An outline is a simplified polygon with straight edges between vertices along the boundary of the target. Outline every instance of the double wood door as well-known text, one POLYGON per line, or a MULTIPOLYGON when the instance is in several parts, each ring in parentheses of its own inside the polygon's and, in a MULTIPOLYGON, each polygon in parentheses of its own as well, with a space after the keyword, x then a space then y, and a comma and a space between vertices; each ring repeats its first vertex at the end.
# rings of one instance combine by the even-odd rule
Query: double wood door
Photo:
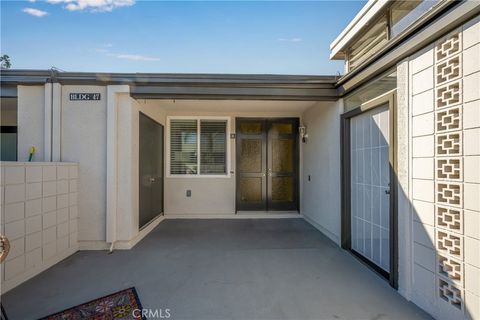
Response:
POLYGON ((298 168, 299 157, 298 144, 298 118, 265 119, 237 118, 236 123, 236 174, 237 186, 236 197, 237 211, 298 211, 298 191, 299 187, 298 168))

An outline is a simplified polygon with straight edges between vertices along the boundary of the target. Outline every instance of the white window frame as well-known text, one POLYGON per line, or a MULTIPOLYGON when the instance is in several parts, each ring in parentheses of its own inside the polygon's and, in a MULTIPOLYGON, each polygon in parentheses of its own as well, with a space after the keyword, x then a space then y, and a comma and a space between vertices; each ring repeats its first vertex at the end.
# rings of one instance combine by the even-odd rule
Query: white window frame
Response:
POLYGON ((167 173, 166 177, 169 178, 230 178, 231 176, 230 169, 231 171, 231 150, 230 127, 231 117, 221 116, 167 116, 166 145, 166 152, 167 156, 166 159, 167 173), (198 152, 197 161, 197 174, 171 174, 170 159, 170 128, 171 120, 197 120, 197 148, 198 152), (222 120, 226 121, 226 173, 217 175, 211 174, 206 174, 204 175, 200 173, 200 157, 201 159, 200 145, 201 141, 200 136, 200 120, 222 120))

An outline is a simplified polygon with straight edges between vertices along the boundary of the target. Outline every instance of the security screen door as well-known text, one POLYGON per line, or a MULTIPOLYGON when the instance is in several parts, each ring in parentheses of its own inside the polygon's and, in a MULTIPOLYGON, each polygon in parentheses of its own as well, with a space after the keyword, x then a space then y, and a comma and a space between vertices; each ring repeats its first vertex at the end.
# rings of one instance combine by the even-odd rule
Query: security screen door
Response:
POLYGON ((157 216, 163 212, 163 158, 163 148, 164 144, 163 139, 164 133, 163 126, 142 113, 139 116, 139 228, 141 228, 157 216))
POLYGON ((376 265, 386 272, 390 273, 390 164, 389 160, 390 122, 389 104, 385 104, 350 118, 350 149, 351 209, 350 213, 351 223, 351 249, 376 265))
POLYGON ((236 120, 237 183, 237 210, 270 211, 298 211, 298 119, 289 118, 273 119, 255 119, 244 118, 236 120))

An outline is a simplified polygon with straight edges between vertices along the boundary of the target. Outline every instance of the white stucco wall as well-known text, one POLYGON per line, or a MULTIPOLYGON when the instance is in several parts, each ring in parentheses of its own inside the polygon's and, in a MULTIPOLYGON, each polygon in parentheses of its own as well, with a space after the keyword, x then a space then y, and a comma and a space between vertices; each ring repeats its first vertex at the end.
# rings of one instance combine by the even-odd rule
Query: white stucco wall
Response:
MULTIPOLYGON (((138 228, 139 112, 142 112, 165 126, 165 138, 167 138, 167 116, 221 116, 230 118, 230 133, 235 132, 235 117, 301 117, 303 112, 314 102, 260 101, 212 101, 192 100, 188 101, 156 100, 135 100, 130 97, 127 91, 114 94, 114 98, 108 95, 107 86, 69 85, 19 87, 19 127, 20 137, 19 146, 26 154, 30 145, 36 145, 40 156, 43 151, 49 149, 52 157, 62 161, 79 162, 78 199, 79 223, 78 237, 81 249, 107 249, 107 177, 108 171, 107 156, 108 150, 107 146, 108 100, 111 98, 115 100, 117 130, 116 139, 117 158, 116 169, 116 212, 115 216, 116 240, 120 241, 119 247, 128 247, 143 234, 138 228), (92 92, 101 94, 101 101, 70 101, 69 96, 72 92, 92 92), (49 113, 51 117, 45 117, 45 112, 49 113), (49 129, 45 132, 46 122, 49 129)), ((168 177, 165 171, 165 215, 172 217, 188 216, 197 217, 235 215, 235 173, 223 178, 180 178, 168 177), (187 198, 185 194, 186 190, 192 190, 192 197, 187 198)), ((235 172, 235 140, 230 140, 230 170, 235 172)))
POLYGON ((409 108, 400 110, 402 117, 408 114, 408 132, 409 142, 408 157, 402 156, 403 165, 399 170, 408 169, 408 179, 403 185, 409 194, 407 199, 399 198, 399 246, 400 292, 436 318, 441 319, 480 319, 480 228, 480 173, 480 68, 480 16, 476 18, 410 57, 407 64, 400 64, 397 70, 399 79, 408 79, 408 88, 403 88, 408 94, 399 95, 399 107, 409 108), (412 211, 407 212, 408 202, 412 211))
MULTIPOLYGON (((165 213, 167 216, 190 215, 194 216, 235 214, 235 174, 230 174, 226 177, 217 178, 193 177, 168 177, 169 168, 165 169, 165 213), (186 190, 191 190, 191 197, 186 196, 186 190)), ((230 125, 230 132, 226 134, 235 133, 235 118, 232 113, 226 112, 217 113, 211 112, 180 112, 173 110, 169 110, 166 116, 224 116, 229 117, 230 125)), ((235 172, 235 140, 230 140, 230 170, 235 172)), ((166 159, 169 155, 165 152, 166 159)), ((168 125, 164 128, 168 131, 168 125)), ((170 142, 166 140, 166 146, 170 142)))
MULTIPOLYGON (((138 230, 138 208, 139 200, 138 196, 139 152, 138 140, 139 136, 139 112, 143 113, 160 123, 164 125, 165 139, 167 139, 167 116, 218 116, 229 117, 231 132, 234 132, 235 117, 301 117, 301 111, 313 103, 301 103, 297 106, 298 110, 292 111, 291 103, 281 102, 193 101, 176 102, 169 100, 132 100, 127 93, 117 94, 118 122, 118 131, 117 135, 118 143, 118 201, 116 225, 117 229, 117 248, 127 247, 136 242, 138 238, 143 236, 143 231, 138 230), (282 111, 271 111, 278 108, 282 111), (264 111, 258 111, 261 106, 264 111), (224 111, 227 108, 234 111, 224 111), (253 112, 244 110, 258 110, 253 112)), ((225 178, 205 178, 165 177, 165 216, 170 217, 203 217, 235 215, 235 175, 233 174, 225 178), (192 190, 192 197, 186 198, 186 190, 192 190)), ((230 151, 231 170, 235 171, 235 143, 231 140, 230 151)), ((167 149, 167 140, 164 147, 167 149)))
POLYGON ((61 128, 60 147, 61 161, 79 162, 79 210, 81 214, 79 222, 79 241, 88 241, 105 240, 106 176, 106 88, 102 86, 72 86, 62 86, 61 93, 61 128), (73 92, 81 92, 100 93, 102 98, 100 101, 70 101, 68 95, 73 92))
MULTIPOLYGON (((203 177, 165 177, 165 215, 169 217, 184 216, 203 217, 231 215, 235 215, 235 172, 226 177, 219 178, 203 177), (186 197, 186 190, 191 190, 191 197, 186 197)), ((230 133, 235 133, 235 117, 257 117, 261 118, 290 117, 302 118, 302 113, 312 102, 264 101, 204 101, 200 100, 185 102, 161 101, 151 102, 166 110, 166 116, 213 116, 230 117, 230 133)), ((230 171, 235 171, 235 140, 230 140, 230 171)), ((168 130, 167 125, 164 130, 168 130)), ((167 152, 164 157, 168 157, 167 152)), ((300 164, 302 159, 300 154, 300 164)))
POLYGON ((17 86, 18 100, 18 113, 17 117, 18 125, 18 161, 27 161, 30 147, 35 145, 36 153, 34 156, 34 161, 44 161, 44 119, 45 91, 45 87, 43 86, 17 86))
POLYGON ((409 196, 411 187, 409 177, 410 151, 411 145, 409 141, 409 100, 409 63, 408 59, 401 62, 397 65, 397 96, 396 113, 397 137, 396 144, 397 166, 396 174, 397 176, 397 188, 398 206, 397 210, 398 222, 398 291, 405 297, 410 300, 411 298, 411 267, 412 255, 411 242, 412 232, 411 228, 412 212, 409 196))
POLYGON ((129 242, 139 235, 139 185, 138 181, 139 177, 139 113, 141 112, 163 125, 165 124, 165 110, 153 104, 143 100, 137 101, 133 99, 126 93, 118 95, 118 124, 119 128, 118 133, 118 193, 117 224, 117 237, 119 241, 129 242))
POLYGON ((340 143, 340 115, 343 111, 343 105, 341 100, 337 102, 320 102, 309 108, 303 115, 303 123, 307 127, 308 137, 307 143, 303 144, 303 184, 301 208, 305 218, 335 242, 340 244, 341 208, 341 178, 340 143))

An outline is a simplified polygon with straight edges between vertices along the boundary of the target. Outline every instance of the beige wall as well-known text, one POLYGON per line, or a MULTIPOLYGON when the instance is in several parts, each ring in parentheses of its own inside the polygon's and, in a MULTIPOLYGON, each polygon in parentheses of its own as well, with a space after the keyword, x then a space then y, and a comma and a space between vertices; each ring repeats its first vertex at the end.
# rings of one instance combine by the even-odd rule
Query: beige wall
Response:
POLYGON ((18 113, 17 117, 18 125, 18 161, 27 161, 30 147, 35 145, 36 149, 36 153, 34 157, 34 161, 44 161, 44 120, 45 88, 44 86, 18 86, 18 113))
POLYGON ((79 222, 79 241, 105 240, 106 179, 106 87, 100 86, 62 86, 61 93, 61 143, 60 152, 62 161, 79 162, 79 210, 81 214, 79 222), (70 101, 68 95, 73 92, 80 92, 101 93, 101 101, 70 101))
POLYGON ((303 144, 303 198, 301 204, 302 212, 306 219, 314 225, 335 242, 340 244, 341 206, 341 191, 340 180, 341 172, 340 149, 340 115, 343 110, 342 102, 320 102, 309 108, 303 115, 303 123, 307 127, 308 137, 307 143, 303 144), (311 180, 307 181, 309 175, 311 180))
MULTIPOLYGON (((106 248, 107 194, 107 86, 76 86, 61 86, 53 100, 58 102, 59 107, 54 107, 52 151, 59 150, 60 161, 73 161, 79 163, 79 239, 81 248, 106 248), (100 101, 69 101, 70 92, 99 92, 102 97, 100 101), (60 137, 54 135, 60 132, 60 137)), ((235 132, 235 117, 295 117, 302 118, 302 114, 315 102, 264 101, 140 100, 134 100, 126 92, 114 94, 117 112, 117 197, 116 220, 117 240, 127 242, 139 237, 138 222, 138 185, 139 161, 138 157, 139 121, 139 112, 142 112, 165 126, 165 134, 167 139, 167 117, 172 116, 222 116, 230 119, 230 133, 235 132)), ((221 178, 197 177, 168 177, 165 171, 165 215, 170 217, 189 216, 195 217, 235 215, 235 141, 231 140, 229 153, 230 169, 233 173, 221 178), (186 197, 186 190, 192 190, 192 197, 186 197)), ((19 130, 25 137, 23 141, 38 139, 37 145, 42 145, 45 135, 43 131, 45 90, 43 87, 20 87, 19 92, 21 126, 27 129, 19 130), (34 117, 26 106, 39 105, 34 117)), ((324 131, 317 131, 312 126, 323 125, 330 125, 330 121, 319 119, 324 116, 335 117, 329 111, 331 104, 317 105, 305 114, 309 117, 311 144, 300 144, 300 169, 304 166, 302 152, 304 146, 315 145, 315 149, 311 149, 310 156, 312 160, 319 147, 331 148, 323 137, 324 131)), ((320 223, 327 233, 338 234, 334 220, 331 216, 327 222, 321 221, 325 209, 335 216, 335 206, 313 208, 318 205, 311 202, 318 197, 308 191, 311 198, 301 202, 301 211, 304 205, 313 221, 320 223)), ((323 175, 314 165, 313 160, 304 162, 311 170, 312 175, 323 175)), ((311 187, 302 183, 304 176, 300 170, 300 197, 304 187, 311 187)), ((328 127, 329 134, 336 127, 328 127)), ((20 146, 32 144, 23 142, 20 146)))
MULTIPOLYGON (((168 177, 169 168, 165 169, 165 213, 167 216, 180 215, 186 215, 235 214, 235 174, 230 174, 226 177, 218 178, 192 177, 168 177), (191 190, 191 197, 186 196, 186 190, 191 190)), ((230 132, 234 133, 234 118, 230 112, 215 112, 183 111, 167 110, 167 116, 205 116, 209 115, 214 116, 225 116, 229 117, 230 125, 230 132)), ((230 141, 230 165, 231 171, 235 171, 235 156, 234 141, 230 141)), ((166 140, 166 147, 170 143, 166 140)), ((169 155, 165 152, 166 159, 169 155)), ((167 134, 168 126, 165 127, 167 134)))
MULTIPOLYGON (((202 216, 213 215, 235 215, 235 173, 221 178, 199 177, 165 177, 165 214, 172 217, 182 215, 202 216), (191 197, 186 197, 186 190, 191 190, 191 197)), ((294 117, 301 118, 304 110, 314 103, 310 102, 266 101, 204 101, 200 100, 194 101, 163 101, 159 100, 151 102, 159 107, 166 110, 166 116, 213 116, 230 117, 230 133, 235 133, 235 117, 294 117)), ((230 171, 235 172, 235 140, 230 140, 230 171)), ((165 130, 169 130, 166 125, 165 130)))
MULTIPOLYGON (((230 118, 231 132, 234 132, 234 122, 236 117, 301 117, 301 112, 313 103, 297 103, 292 108, 292 103, 285 102, 205 101, 196 101, 134 100, 126 93, 117 95, 118 121, 118 177, 117 238, 120 243, 125 243, 139 237, 141 233, 138 229, 139 205, 138 193, 139 155, 138 143, 139 135, 139 112, 142 112, 165 126, 165 136, 167 140, 167 116, 221 116, 230 118)), ((235 178, 234 174, 224 178, 213 178, 197 177, 193 178, 177 177, 165 177, 165 215, 170 217, 187 216, 196 217, 222 215, 235 215, 235 178), (186 198, 186 190, 192 190, 192 197, 186 198)), ((231 171, 235 171, 235 145, 233 140, 230 146, 231 171)), ((169 155, 165 151, 165 158, 169 155)))
POLYGON ((139 113, 141 112, 163 125, 165 124, 165 110, 153 104, 142 100, 138 101, 133 99, 126 93, 118 95, 118 156, 118 197, 117 220, 117 236, 119 241, 129 241, 135 238, 139 233, 139 186, 138 182, 139 176, 139 113))
MULTIPOLYGON (((82 248, 106 248, 106 196, 107 184, 106 180, 107 170, 107 86, 62 86, 61 95, 61 161, 75 161, 79 163, 79 210, 81 214, 79 222, 79 240, 82 248), (70 92, 86 92, 101 93, 101 101, 69 101, 70 92)), ((139 127, 139 110, 163 124, 165 120, 164 112, 160 108, 131 99, 128 93, 117 93, 115 97, 117 112, 117 186, 118 190, 116 224, 117 240, 130 241, 138 235, 138 151, 139 127)))

